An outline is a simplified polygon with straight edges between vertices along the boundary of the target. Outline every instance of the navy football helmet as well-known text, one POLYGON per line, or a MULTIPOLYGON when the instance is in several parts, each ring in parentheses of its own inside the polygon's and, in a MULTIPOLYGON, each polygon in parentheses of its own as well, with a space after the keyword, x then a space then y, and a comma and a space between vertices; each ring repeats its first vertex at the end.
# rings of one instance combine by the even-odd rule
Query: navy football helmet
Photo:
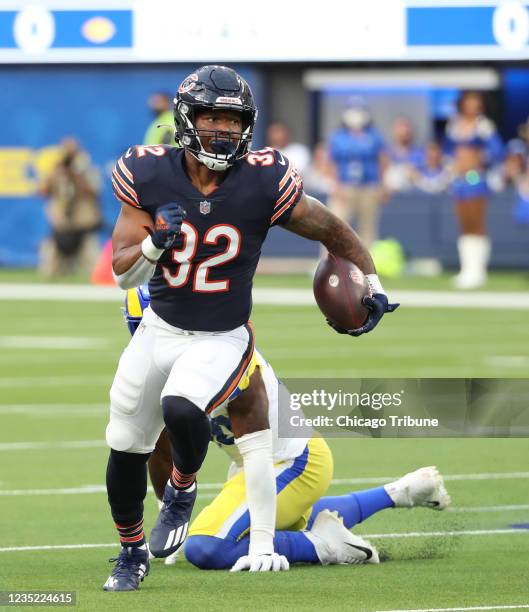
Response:
POLYGON ((224 171, 236 161, 247 154, 252 138, 257 112, 252 93, 248 83, 231 68, 217 65, 208 65, 198 69, 183 81, 174 97, 174 115, 176 131, 175 138, 178 144, 188 151, 209 169, 217 171, 224 171), (198 130, 195 125, 197 111, 205 109, 231 110, 241 113, 242 121, 242 132, 237 144, 230 142, 225 138, 218 138, 218 132, 210 130, 198 130), (216 151, 212 153, 205 151, 201 142, 201 135, 213 136, 212 147, 216 151))

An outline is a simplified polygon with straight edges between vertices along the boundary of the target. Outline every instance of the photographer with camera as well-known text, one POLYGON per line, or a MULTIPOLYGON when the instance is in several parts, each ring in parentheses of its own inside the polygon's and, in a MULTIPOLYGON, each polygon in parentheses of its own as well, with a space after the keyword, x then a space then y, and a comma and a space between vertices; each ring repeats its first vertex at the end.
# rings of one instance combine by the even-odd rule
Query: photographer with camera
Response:
POLYGON ((41 244, 40 271, 42 276, 48 278, 59 276, 78 271, 89 274, 97 259, 99 248, 97 233, 102 224, 102 218, 99 199, 100 183, 97 170, 92 165, 88 153, 81 148, 75 139, 68 137, 61 142, 61 156, 53 171, 46 179, 41 188, 41 194, 49 199, 46 211, 52 234, 41 244))

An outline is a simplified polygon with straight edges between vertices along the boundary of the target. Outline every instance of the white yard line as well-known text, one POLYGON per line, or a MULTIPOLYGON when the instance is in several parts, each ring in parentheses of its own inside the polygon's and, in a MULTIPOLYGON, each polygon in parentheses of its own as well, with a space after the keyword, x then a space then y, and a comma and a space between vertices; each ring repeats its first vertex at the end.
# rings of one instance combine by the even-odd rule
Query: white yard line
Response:
MULTIPOLYGON (((529 531, 519 530, 498 529, 498 530, 453 531, 439 532, 424 532, 373 534, 362 534, 362 537, 369 538, 385 539, 417 537, 433 537, 456 536, 495 535, 515 534, 522 535, 528 535, 529 531)), ((116 547, 116 542, 105 544, 79 544, 57 545, 28 546, 14 547, 1 547, 0 552, 10 552, 51 550, 74 549, 116 547)))
POLYGON ((26 283, 0 283, 0 300, 19 300, 56 301, 111 302, 123 300, 125 292, 117 287, 110 287, 87 285, 81 285, 26 283))
POLYGON ((8 547, 0 548, 0 552, 38 551, 49 550, 81 549, 98 548, 109 548, 119 546, 116 542, 112 543, 104 544, 99 543, 95 544, 78 544, 56 545, 29 546, 13 547, 8 547))
POLYGON ((478 611, 500 610, 529 609, 529 604, 524 604, 520 605, 506 605, 484 606, 463 607, 449 608, 412 609, 388 610, 377 612, 455 612, 478 611))
POLYGON ((53 441, 33 442, 14 442, 0 443, 0 452, 4 451, 46 449, 68 449, 91 448, 105 447, 107 443, 103 440, 79 440, 77 441, 53 441))
POLYGON ((15 349, 52 349, 56 350, 89 349, 97 350, 107 348, 112 345, 109 341, 101 338, 89 337, 40 336, 2 336, 0 339, 0 348, 15 349))
MULTIPOLYGON (((404 290, 391 292, 392 299, 409 308, 473 308, 511 310, 529 310, 529 292, 477 292, 463 293, 452 291, 415 291, 404 290)), ((1 283, 0 300, 35 300, 114 302, 123 300, 124 292, 118 288, 86 285, 60 285, 1 283)), ((292 306, 315 305, 312 289, 264 288, 256 288, 253 292, 254 304, 292 306)))
MULTIPOLYGON (((0 497, 22 497, 30 495, 35 496, 66 495, 102 494, 108 492, 105 485, 98 484, 96 485, 85 485, 80 487, 45 489, 22 489, 0 490, 0 497)), ((215 482, 210 485, 206 484, 200 486, 201 491, 200 496, 203 499, 212 499, 219 493, 203 493, 202 491, 210 489, 217 491, 222 487, 215 482)), ((153 489, 149 487, 148 491, 153 494, 153 489)))
MULTIPOLYGON (((391 291, 391 296, 394 301, 401 303, 402 307, 411 308, 463 308, 496 309, 521 310, 529 309, 529 292, 523 293, 479 292, 465 293, 445 291, 418 291, 402 290, 400 291, 391 291)), ((253 292, 254 304, 294 306, 315 304, 312 290, 306 289, 256 288, 253 292)))
POLYGON ((372 534, 362 534, 363 538, 380 539, 408 538, 425 537, 465 536, 501 535, 511 535, 518 534, 529 535, 529 530, 512 528, 514 529, 470 530, 446 531, 392 533, 372 534))
POLYGON ((0 377, 0 388, 11 388, 26 387, 30 389, 36 387, 51 387, 74 386, 84 386, 101 385, 105 384, 109 386, 112 381, 112 374, 102 376, 57 376, 53 377, 49 376, 25 377, 0 377))
POLYGON ((519 504, 515 505, 502 505, 492 506, 464 507, 466 506, 458 507, 451 507, 447 508, 447 511, 461 513, 483 513, 492 512, 515 511, 522 511, 529 510, 529 504, 519 504))
MULTIPOLYGON (((106 494, 107 490, 105 485, 85 485, 80 487, 39 489, 0 489, 0 497, 50 496, 55 495, 75 495, 98 494, 106 494)), ((446 509, 447 512, 456 513, 483 513, 506 512, 516 512, 529 510, 529 504, 512 504, 514 505, 491 506, 467 507, 450 507, 446 509)), ((199 486, 200 489, 199 496, 202 500, 215 498, 222 487, 222 483, 206 483, 199 486), (203 491, 209 491, 214 491, 210 493, 203 491)), ((152 493, 153 489, 148 489, 152 493)))
POLYGON ((485 357, 484 362, 488 364, 493 366, 513 368, 520 367, 529 367, 529 356, 519 355, 493 355, 485 357))
POLYGON ((97 415, 109 412, 109 404, 96 403, 78 404, 69 403, 59 404, 35 404, 0 404, 0 415, 44 415, 48 416, 52 415, 73 417, 89 415, 97 415))
MULTIPOLYGON (((470 481, 508 479, 529 479, 529 472, 499 472, 497 473, 479 473, 457 474, 451 474, 443 475, 445 481, 470 481)), ((332 483, 336 485, 363 484, 371 483, 376 484, 383 484, 399 478, 401 476, 389 476, 385 477, 346 478, 338 479, 333 479, 332 483)))
POLYGON ((29 496, 66 495, 76 495, 100 493, 106 492, 106 485, 84 485, 86 486, 67 488, 43 489, 24 489, 0 490, 0 496, 10 497, 13 496, 29 496))
MULTIPOLYGON (((79 487, 65 488, 0 490, 0 496, 48 495, 106 493, 105 485, 99 484, 89 484, 79 487)), ((450 474, 444 476, 445 481, 475 481, 505 479, 529 479, 529 472, 508 472, 504 473, 450 474)), ((383 484, 397 479, 397 476, 388 477, 333 479, 330 485, 348 485, 383 484)), ((489 512, 508 510, 523 510, 528 509, 529 505, 505 505, 501 506, 465 507, 450 509, 457 512, 489 512)), ((212 483, 199 483, 199 490, 204 491, 219 491, 225 482, 214 482, 212 483)), ((104 441, 79 441, 64 444, 76 444, 71 448, 83 448, 86 443, 98 442, 98 446, 105 446, 104 441)), ((34 443, 12 443, 16 444, 36 444, 34 443)))

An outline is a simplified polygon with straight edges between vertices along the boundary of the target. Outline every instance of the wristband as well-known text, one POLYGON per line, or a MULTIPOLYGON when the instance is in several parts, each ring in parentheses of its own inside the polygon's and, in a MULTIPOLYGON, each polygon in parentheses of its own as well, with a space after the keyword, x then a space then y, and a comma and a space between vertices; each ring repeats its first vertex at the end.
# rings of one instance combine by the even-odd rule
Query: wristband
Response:
POLYGON ((149 235, 141 242, 141 250, 143 255, 146 259, 152 263, 156 263, 164 251, 164 249, 157 248, 154 244, 150 235, 149 235))
POLYGON ((367 282, 372 295, 377 293, 387 295, 383 288, 379 278, 377 274, 367 274, 366 277, 367 282))

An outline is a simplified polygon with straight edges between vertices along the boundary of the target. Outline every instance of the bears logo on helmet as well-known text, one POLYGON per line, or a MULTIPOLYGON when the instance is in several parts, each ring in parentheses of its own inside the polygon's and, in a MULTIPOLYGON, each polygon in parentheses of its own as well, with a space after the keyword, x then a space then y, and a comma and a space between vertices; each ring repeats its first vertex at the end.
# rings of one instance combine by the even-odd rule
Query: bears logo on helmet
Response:
POLYGON ((198 74, 194 73, 190 75, 183 81, 178 89, 178 93, 182 94, 191 91, 195 87, 198 80, 198 74))

